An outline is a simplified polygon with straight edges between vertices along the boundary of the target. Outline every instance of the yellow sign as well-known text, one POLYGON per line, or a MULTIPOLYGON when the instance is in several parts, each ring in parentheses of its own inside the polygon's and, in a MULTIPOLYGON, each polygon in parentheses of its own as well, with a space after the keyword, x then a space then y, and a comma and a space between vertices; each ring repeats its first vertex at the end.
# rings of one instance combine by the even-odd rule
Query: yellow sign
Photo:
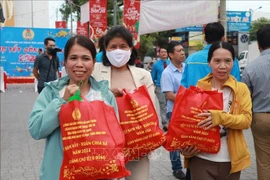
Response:
POLYGON ((182 41, 182 37, 172 37, 171 40, 174 41, 182 41))
POLYGON ((202 44, 203 42, 203 36, 202 32, 189 32, 189 46, 191 47, 195 46, 199 44, 202 44))

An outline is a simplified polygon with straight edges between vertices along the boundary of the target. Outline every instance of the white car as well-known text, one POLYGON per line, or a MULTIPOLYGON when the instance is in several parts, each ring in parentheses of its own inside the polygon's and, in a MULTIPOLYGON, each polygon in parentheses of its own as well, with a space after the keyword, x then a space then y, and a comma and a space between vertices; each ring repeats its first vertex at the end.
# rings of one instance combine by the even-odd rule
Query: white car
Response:
POLYGON ((248 51, 242 51, 239 56, 238 58, 240 71, 242 74, 242 72, 246 66, 248 62, 248 51))

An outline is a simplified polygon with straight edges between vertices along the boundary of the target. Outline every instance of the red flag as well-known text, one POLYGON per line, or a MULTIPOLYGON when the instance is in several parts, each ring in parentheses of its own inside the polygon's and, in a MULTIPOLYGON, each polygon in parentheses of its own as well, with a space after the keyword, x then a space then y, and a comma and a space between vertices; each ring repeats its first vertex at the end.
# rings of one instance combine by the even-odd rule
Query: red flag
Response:
POLYGON ((88 26, 88 22, 83 24, 79 21, 77 23, 77 27, 76 31, 77 35, 82 35, 86 37, 88 37, 88 33, 89 29, 88 26))
POLYGON ((67 26, 66 21, 55 21, 55 28, 67 28, 67 26))
POLYGON ((107 28, 107 0, 93 0, 89 1, 89 10, 90 28, 90 37, 93 42, 98 42, 98 39, 103 36, 106 32, 107 28))
POLYGON ((124 11, 123 22, 126 28, 130 31, 133 36, 134 46, 137 48, 139 48, 140 44, 139 45, 140 37, 138 34, 139 27, 140 11, 140 1, 136 0, 124 0, 124 11))

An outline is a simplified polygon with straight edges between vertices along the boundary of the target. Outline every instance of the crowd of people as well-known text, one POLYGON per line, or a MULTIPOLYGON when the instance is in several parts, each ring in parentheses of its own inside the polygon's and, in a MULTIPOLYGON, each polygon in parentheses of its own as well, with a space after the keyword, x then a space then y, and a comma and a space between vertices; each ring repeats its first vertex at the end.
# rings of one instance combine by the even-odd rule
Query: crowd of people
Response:
MULTIPOLYGON (((31 136, 35 139, 46 139, 46 145, 40 172, 40 179, 45 180, 59 179, 59 174, 63 156, 63 148, 59 123, 59 113, 61 106, 67 102, 69 97, 75 94, 79 87, 82 96, 89 101, 102 100, 114 107, 116 114, 118 113, 116 98, 123 95, 123 90, 132 91, 145 84, 154 105, 157 98, 159 105, 160 117, 159 122, 165 133, 168 129, 177 93, 180 86, 187 88, 191 86, 196 86, 204 90, 216 90, 223 94, 223 110, 216 110, 206 109, 197 116, 205 118, 197 124, 206 130, 219 125, 220 131, 221 148, 217 154, 202 153, 194 146, 189 146, 169 153, 172 166, 172 173, 177 179, 198 180, 239 180, 242 171, 251 165, 251 157, 244 137, 243 130, 251 128, 254 140, 256 156, 258 180, 269 180, 270 173, 270 85, 266 82, 270 82, 270 25, 266 25, 257 31, 258 48, 262 54, 246 66, 241 79, 238 63, 233 46, 225 41, 224 35, 225 31, 221 23, 210 23, 204 28, 206 45, 202 50, 195 53, 186 58, 183 46, 178 42, 172 41, 159 49, 159 58, 151 67, 151 73, 146 70, 133 44, 132 34, 123 26, 115 26, 108 30, 99 42, 100 51, 97 55, 95 44, 89 39, 82 36, 74 36, 69 39, 64 49, 64 65, 68 75, 59 79, 59 60, 53 50, 55 43, 54 39, 46 38, 44 42, 45 51, 36 57, 33 73, 38 80, 38 89, 39 95, 35 103, 29 119, 29 129, 31 136), (184 156, 184 163, 181 162, 181 155, 184 156), (82 87, 77 85, 82 82, 82 87), (186 173, 183 168, 187 168, 186 173)), ((125 167, 132 173, 125 180, 150 180, 150 159, 146 155, 136 160, 128 162, 125 167)))

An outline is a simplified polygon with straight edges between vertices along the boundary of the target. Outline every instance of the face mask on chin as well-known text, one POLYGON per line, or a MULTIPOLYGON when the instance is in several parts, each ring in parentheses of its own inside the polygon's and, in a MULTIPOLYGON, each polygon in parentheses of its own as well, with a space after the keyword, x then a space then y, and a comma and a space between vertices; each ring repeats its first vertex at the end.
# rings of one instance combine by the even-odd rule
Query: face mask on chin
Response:
POLYGON ((116 67, 121 67, 125 65, 129 61, 131 54, 131 49, 127 50, 115 49, 117 50, 110 51, 106 51, 106 55, 111 64, 116 67))

